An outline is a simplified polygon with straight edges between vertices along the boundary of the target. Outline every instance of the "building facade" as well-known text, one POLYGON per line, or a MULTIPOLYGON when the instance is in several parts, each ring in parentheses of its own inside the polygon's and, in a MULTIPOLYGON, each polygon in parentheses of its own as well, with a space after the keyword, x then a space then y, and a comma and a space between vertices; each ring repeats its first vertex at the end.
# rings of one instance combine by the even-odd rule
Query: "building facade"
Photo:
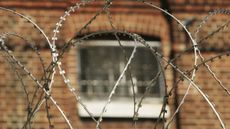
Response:
MULTIPOLYGON (((194 54, 193 50, 186 50, 194 46, 181 25, 164 13, 142 2, 115 0, 108 9, 110 13, 109 17, 105 10, 97 16, 98 12, 102 11, 106 1, 98 1, 79 6, 77 10, 64 19, 56 43, 58 50, 61 50, 66 43, 73 39, 81 38, 88 34, 97 32, 108 31, 116 29, 122 31, 136 33, 140 35, 163 55, 166 60, 177 58, 173 63, 188 75, 194 67, 194 54), (86 23, 95 17, 88 27, 84 28, 86 23), (176 56, 183 53, 180 57, 176 56)), ((214 78, 210 71, 204 65, 200 65, 197 69, 195 82, 199 85, 203 92, 207 94, 222 118, 226 127, 230 127, 230 109, 228 109, 230 98, 223 88, 229 89, 230 60, 228 54, 230 46, 229 41, 230 38, 228 25, 230 1, 224 0, 192 0, 188 1, 184 0, 157 0, 153 1, 148 1, 172 14, 180 20, 194 37, 197 36, 198 44, 202 54, 206 59, 211 59, 206 63, 210 65, 216 76, 221 82, 214 78), (218 58, 211 58, 222 53, 218 58), (206 19, 202 24, 202 19, 206 19), (218 32, 217 28, 222 28, 218 32), (212 37, 211 33, 215 33, 212 37)), ((101 109, 106 101, 103 100, 112 88, 105 87, 109 84, 114 85, 122 72, 127 60, 123 59, 122 49, 118 50, 120 45, 116 43, 117 38, 112 34, 102 35, 88 38, 83 45, 76 45, 67 50, 62 59, 62 66, 65 70, 65 74, 70 80, 72 85, 81 93, 83 101, 90 110, 99 118, 101 109)), ((26 114, 30 108, 28 102, 33 106, 39 101, 39 97, 44 95, 42 90, 35 88, 37 83, 31 83, 30 79, 25 73, 12 66, 13 63, 7 63, 7 54, 3 52, 0 58, 1 65, 0 74, 0 115, 0 129, 15 129, 25 127, 26 114), (20 72, 25 84, 21 84, 20 78, 16 77, 20 72), (25 91, 21 85, 29 92, 25 96, 25 91)), ((41 81, 44 73, 41 69, 48 66, 52 58, 49 47, 43 35, 24 19, 7 10, 1 9, 0 12, 1 17, 0 27, 1 34, 8 33, 19 34, 27 39, 26 41, 18 37, 9 36, 6 41, 9 48, 18 59, 41 81), (36 45, 43 59, 42 62, 31 48, 31 43, 36 45)), ((131 66, 135 69, 132 76, 127 74, 121 81, 121 85, 128 85, 127 87, 118 89, 115 99, 112 102, 110 108, 114 108, 112 112, 108 111, 101 125, 101 128, 108 129, 123 129, 132 128, 133 124, 132 113, 132 90, 127 81, 129 77, 137 84, 136 91, 137 96, 144 94, 143 87, 137 85, 143 85, 152 80, 147 76, 155 76, 160 65, 148 60, 152 55, 142 50, 141 44, 137 49, 137 56, 134 60, 138 64, 131 66)), ((187 89, 188 82, 184 81, 177 82, 182 77, 174 68, 168 67, 164 70, 165 80, 160 76, 155 87, 149 92, 152 93, 145 98, 150 100, 145 102, 147 106, 143 106, 140 110, 139 119, 136 126, 140 129, 153 129, 157 120, 157 115, 161 109, 162 101, 166 94, 173 88, 171 96, 167 96, 168 99, 166 120, 170 118, 173 114, 180 103, 187 89)), ((58 21, 64 17, 66 9, 81 1, 61 0, 1 0, 0 6, 7 8, 14 9, 38 24, 51 39, 58 21)), ((188 95, 183 104, 169 128, 176 129, 192 129, 196 128, 207 129, 217 129, 221 128, 220 124, 218 120, 208 104, 195 88, 191 88, 188 95)), ((74 128, 87 129, 95 128, 96 124, 87 114, 63 81, 62 76, 57 74, 54 79, 51 95, 58 103, 70 121, 74 128)), ((49 101, 42 105, 38 113, 33 119, 32 128, 36 128, 43 129, 48 128, 63 129, 69 127, 55 106, 49 101), (49 119, 47 119, 47 109, 48 109, 49 119)), ((118 35, 123 42, 124 50, 128 51, 127 55, 131 55, 134 44, 130 44, 131 39, 127 36, 118 35)), ((161 120, 158 129, 163 125, 161 120)), ((159 62, 165 67, 165 62, 159 62)), ((198 63, 203 62, 198 59, 198 63)))

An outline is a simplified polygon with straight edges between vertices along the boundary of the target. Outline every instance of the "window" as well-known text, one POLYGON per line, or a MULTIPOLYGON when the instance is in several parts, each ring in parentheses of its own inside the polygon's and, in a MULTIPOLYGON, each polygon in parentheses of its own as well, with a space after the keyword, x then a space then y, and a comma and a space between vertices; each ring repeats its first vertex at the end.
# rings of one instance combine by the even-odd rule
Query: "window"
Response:
MULTIPOLYGON (((127 60, 131 54, 133 49, 134 43, 130 41, 122 41, 123 48, 119 46, 118 42, 114 40, 90 40, 84 42, 84 44, 78 47, 78 51, 79 69, 78 71, 79 75, 78 83, 80 87, 81 95, 83 98, 86 105, 95 116, 99 116, 109 94, 124 68, 126 64, 127 60)), ((145 92, 146 88, 149 84, 151 80, 155 77, 158 72, 160 68, 157 61, 156 57, 154 57, 152 53, 140 44, 139 44, 136 52, 131 64, 131 76, 127 71, 125 74, 116 90, 114 95, 113 100, 104 116, 105 117, 123 117, 127 118, 133 116, 133 95, 131 77, 133 81, 137 99, 141 97, 145 92), (116 111, 115 113, 113 109, 116 111)), ((157 117, 159 114, 161 108, 163 92, 164 90, 163 83, 164 83, 162 74, 158 79, 156 83, 152 84, 150 89, 145 99, 143 106, 140 111, 140 117, 148 118, 151 117, 157 117)), ((156 41, 149 42, 150 46, 160 49, 160 43, 156 41)), ((88 115, 83 108, 79 106, 79 114, 83 117, 87 117, 88 115)))

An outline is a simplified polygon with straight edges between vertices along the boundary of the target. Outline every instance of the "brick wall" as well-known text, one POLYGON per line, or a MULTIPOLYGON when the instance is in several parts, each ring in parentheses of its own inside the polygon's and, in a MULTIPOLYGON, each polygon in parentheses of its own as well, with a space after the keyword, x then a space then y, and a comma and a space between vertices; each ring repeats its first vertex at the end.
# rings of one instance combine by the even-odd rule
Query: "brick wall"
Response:
MULTIPOLYGON (((210 129, 216 129, 220 128, 220 124, 218 122, 216 117, 210 108, 207 103, 193 87, 180 111, 180 127, 183 129, 191 129, 195 128, 210 129)), ((181 1, 171 1, 173 14, 179 18, 184 20, 187 19, 195 18, 195 21, 188 27, 191 32, 195 32, 201 20, 207 16, 209 11, 213 11, 215 9, 229 9, 229 1, 192 1, 186 2, 182 0, 181 1)), ((225 123, 227 129, 229 126, 228 121, 229 119, 229 110, 227 109, 228 105, 224 102, 229 100, 229 98, 226 92, 224 92, 219 85, 213 78, 204 66, 202 66, 197 70, 197 75, 196 82, 209 97, 210 101, 214 103, 217 110, 220 114, 225 123)), ((201 43, 201 49, 204 56, 207 59, 219 53, 222 53, 229 50, 229 45, 228 41, 229 35, 229 29, 225 28, 220 32, 209 38, 201 43)), ((228 90, 230 88, 227 80, 229 72, 230 72, 229 67, 230 61, 228 56, 223 56, 222 58, 218 58, 208 63, 215 72, 216 76, 221 80, 228 90)), ((221 24, 225 24, 230 16, 221 14, 217 14, 209 18, 207 22, 200 31, 198 36, 198 40, 203 38, 211 32, 217 29, 221 24)), ((180 26, 179 28, 177 23, 173 22, 173 26, 174 47, 175 51, 181 52, 187 48, 191 45, 191 41, 188 42, 183 31, 180 26)), ((194 54, 190 51, 177 60, 178 66, 185 70, 193 68, 194 54)), ((178 86, 178 100, 181 100, 187 88, 188 82, 180 82, 178 86)))
MULTIPOLYGON (((187 42, 184 32, 176 22, 168 23, 162 13, 144 5, 133 2, 124 2, 120 0, 113 3, 114 5, 110 8, 115 27, 119 29, 150 36, 159 37, 162 43, 163 54, 168 58, 172 49, 175 54, 182 52, 192 43, 187 42), (171 27, 172 32, 170 32, 170 25, 171 27), (171 40, 170 33, 173 37, 171 40)), ((0 73, 0 97, 1 101, 0 108, 0 114, 3 114, 0 118, 0 129, 11 129, 21 128, 26 118, 26 99, 17 79, 14 72, 10 70, 10 66, 5 62, 3 57, 0 57, 1 66, 0 73)), ((67 2, 61 1, 57 2, 47 1, 25 1, 21 2, 18 0, 4 1, 0 1, 0 6, 14 8, 20 12, 30 17, 50 36, 51 36, 56 23, 66 8, 74 2, 72 1, 67 2)), ((199 95, 196 90, 192 89, 179 114, 179 122, 181 129, 199 128, 206 129, 215 129, 220 128, 219 124, 207 104, 199 95)), ((39 32, 34 29, 29 23, 7 12, 0 11, 0 33, 7 32, 17 32, 28 38, 29 41, 33 41, 38 45, 47 66, 50 60, 50 53, 46 42, 39 32)), ((220 7, 224 8, 229 7, 229 3, 224 0, 206 2, 208 1, 192 1, 188 3, 182 0, 173 1, 169 0, 169 5, 173 14, 181 20, 184 20, 195 17, 196 21, 189 26, 191 32, 195 31, 198 21, 207 14, 207 11, 220 7)), ((88 119, 82 119, 78 116, 76 100, 73 95, 70 94, 61 77, 56 75, 52 95, 64 111, 75 128, 86 129, 95 128, 95 123, 88 119)), ((229 121, 228 96, 209 75, 203 66, 198 70, 197 76, 198 78, 196 81, 209 96, 212 101, 217 105, 216 107, 225 121, 228 128, 229 126, 229 121), (213 81, 206 81, 208 79, 213 81)), ((57 42, 60 47, 66 42, 75 36, 77 31, 102 7, 103 2, 98 2, 86 6, 73 14, 66 22, 60 34, 60 38, 57 42)), ((36 77, 42 77, 41 67, 35 54, 31 49, 28 50, 20 46, 25 46, 22 40, 11 38, 10 46, 15 50, 15 55, 22 60, 28 68, 32 70, 36 77)), ((205 41, 203 48, 208 48, 205 52, 205 57, 209 57, 217 53, 209 51, 214 48, 220 50, 227 45, 229 49, 229 32, 227 28, 223 33, 219 34, 205 41)), ((75 48, 71 48, 64 56, 63 62, 63 66, 66 70, 68 76, 73 84, 77 89, 77 53, 75 48)), ((221 78, 227 87, 229 84, 229 57, 224 57, 210 64, 216 72, 217 76, 221 78)), ((103 30, 107 30, 111 29, 107 18, 103 13, 82 33, 88 33, 103 30)), ((127 119, 117 120, 119 119, 105 119, 102 124, 102 128, 115 129, 124 129, 132 127, 132 121, 127 119)), ((213 17, 201 31, 201 37, 206 35, 229 17, 224 15, 219 15, 213 17)), ((50 107, 51 123, 57 128, 63 129, 68 127, 55 107, 49 102, 50 107)), ((45 106, 44 104, 33 122, 33 127, 41 129, 48 128, 45 106)), ((193 54, 190 52, 177 60, 176 63, 179 67, 185 70, 193 68, 193 54)), ((172 113, 175 109, 175 97, 180 101, 187 87, 185 82, 178 83, 178 88, 176 92, 178 96, 173 95, 169 100, 169 106, 172 113)), ((154 120, 150 119, 145 119, 139 121, 137 127, 143 129, 149 129, 154 127, 154 120)), ((173 83, 173 79, 178 79, 179 75, 173 76, 172 70, 169 67, 165 72, 167 81, 168 89, 172 87, 173 83)), ((36 84, 29 84, 27 88, 32 92, 36 84)), ((161 2, 157 1, 153 3, 159 6, 161 2)), ((172 124, 172 128, 176 128, 176 122, 172 124)), ((29 78, 25 77, 28 85, 29 78)), ((40 96, 36 96, 36 101, 40 96)), ((39 91, 40 95, 43 92, 39 91)))

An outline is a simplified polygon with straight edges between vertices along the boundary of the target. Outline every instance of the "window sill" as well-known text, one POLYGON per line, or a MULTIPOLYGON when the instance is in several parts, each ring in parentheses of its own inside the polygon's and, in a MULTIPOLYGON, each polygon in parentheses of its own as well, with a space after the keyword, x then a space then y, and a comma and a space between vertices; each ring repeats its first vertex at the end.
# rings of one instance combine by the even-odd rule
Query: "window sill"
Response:
MULTIPOLYGON (((131 99, 121 99, 117 100, 114 100, 108 105, 107 110, 104 114, 103 117, 110 118, 132 118, 134 113, 134 109, 133 100, 131 99)), ((138 118, 158 118, 163 104, 161 99, 151 98, 147 98, 142 102, 142 106, 139 110, 138 115, 139 113, 138 118)), ((93 100, 88 100, 84 102, 84 103, 89 111, 95 116, 93 117, 99 117, 106 102, 106 100, 91 99, 93 100)), ((78 110, 80 117, 90 117, 88 114, 80 104, 78 104, 78 110)), ((169 115, 169 107, 167 106, 166 108, 168 112, 166 115, 167 118, 169 115)))

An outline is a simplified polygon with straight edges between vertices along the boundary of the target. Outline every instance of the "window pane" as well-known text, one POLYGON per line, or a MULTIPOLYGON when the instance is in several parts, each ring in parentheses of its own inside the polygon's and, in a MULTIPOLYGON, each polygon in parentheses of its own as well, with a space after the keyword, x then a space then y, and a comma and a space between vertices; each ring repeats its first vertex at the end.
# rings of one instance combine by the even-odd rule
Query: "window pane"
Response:
MULTIPOLYGON (((119 77, 126 64, 126 56, 128 59, 132 52, 133 48, 129 47, 126 47, 123 49, 119 47, 103 47, 96 46, 92 47, 80 48, 81 71, 80 80, 81 90, 84 95, 91 97, 95 96, 102 97, 107 96, 109 92, 112 88, 119 77)), ((154 78, 158 71, 159 67, 155 58, 150 51, 142 47, 138 47, 133 60, 131 64, 131 70, 132 78, 135 84, 135 88, 137 96, 141 96, 145 91, 150 82, 150 80, 154 78)), ((132 96, 132 86, 131 81, 130 74, 127 72, 121 81, 119 87, 116 91, 116 95, 123 97, 132 96)), ((159 80, 153 85, 152 85, 151 89, 148 96, 160 97, 160 93, 159 80)))

